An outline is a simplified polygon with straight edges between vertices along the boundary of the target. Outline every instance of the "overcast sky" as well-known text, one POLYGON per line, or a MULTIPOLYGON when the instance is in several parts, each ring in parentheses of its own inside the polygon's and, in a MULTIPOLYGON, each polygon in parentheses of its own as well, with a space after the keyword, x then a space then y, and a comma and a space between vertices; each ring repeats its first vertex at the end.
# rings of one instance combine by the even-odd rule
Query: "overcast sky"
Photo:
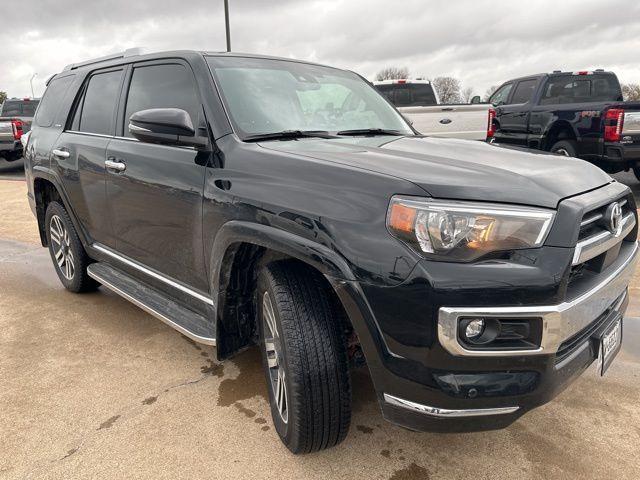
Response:
MULTIPOLYGON (((640 82, 640 3, 636 0, 531 0, 527 1, 487 0, 322 0, 230 0, 232 50, 306 59, 354 70, 371 79, 384 66, 407 66, 413 76, 455 76, 481 96, 488 87, 513 77, 557 69, 570 70, 602 68, 615 71, 622 82, 640 82)), ((37 72, 34 84, 36 97, 44 91, 44 80, 67 64, 139 46, 152 50, 191 49, 220 51, 225 49, 223 0, 23 0, 13 3, 12 12, 0 27, 0 89, 18 97, 30 95, 29 78, 37 72)))

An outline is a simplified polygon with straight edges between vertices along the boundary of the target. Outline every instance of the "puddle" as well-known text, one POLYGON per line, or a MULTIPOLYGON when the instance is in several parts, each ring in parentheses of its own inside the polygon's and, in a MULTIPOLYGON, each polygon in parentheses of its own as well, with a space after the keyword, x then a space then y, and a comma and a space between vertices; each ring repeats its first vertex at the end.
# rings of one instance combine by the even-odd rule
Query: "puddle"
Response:
POLYGON ((257 347, 253 347, 231 359, 226 361, 234 364, 240 372, 236 378, 225 378, 221 381, 218 392, 218 398, 217 405, 229 407, 241 401, 250 399, 257 396, 268 403, 268 392, 261 362, 261 356, 257 347))

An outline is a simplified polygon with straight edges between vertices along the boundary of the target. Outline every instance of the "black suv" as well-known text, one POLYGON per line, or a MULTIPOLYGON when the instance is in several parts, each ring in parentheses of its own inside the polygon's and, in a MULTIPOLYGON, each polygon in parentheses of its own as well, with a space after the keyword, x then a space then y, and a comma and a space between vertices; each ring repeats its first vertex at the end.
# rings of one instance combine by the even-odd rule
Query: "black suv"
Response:
POLYGON ((367 363, 385 418, 412 429, 454 431, 505 427, 527 411, 548 401, 599 357, 603 373, 619 349, 628 286, 636 261, 636 208, 630 190, 586 162, 500 148, 486 143, 426 138, 416 134, 398 112, 366 80, 351 72, 299 61, 234 54, 175 52, 144 55, 129 52, 67 67, 49 82, 25 151, 29 199, 61 282, 71 291, 83 292, 103 284, 194 340, 215 346, 221 360, 257 343, 261 349, 276 430, 291 452, 309 452, 338 444, 348 432, 351 396, 349 366, 367 363))

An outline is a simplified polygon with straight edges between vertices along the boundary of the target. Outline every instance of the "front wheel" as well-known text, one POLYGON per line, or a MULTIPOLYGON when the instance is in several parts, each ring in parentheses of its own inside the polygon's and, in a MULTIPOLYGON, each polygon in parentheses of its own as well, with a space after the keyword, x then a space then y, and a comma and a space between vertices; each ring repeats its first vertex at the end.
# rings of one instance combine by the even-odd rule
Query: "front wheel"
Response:
POLYGON ((349 428, 351 416, 351 392, 345 341, 339 320, 335 318, 329 296, 322 278, 316 273, 300 265, 283 263, 264 267, 258 276, 257 301, 258 320, 264 369, 268 385, 272 416, 275 428, 284 444, 294 453, 308 453, 337 445, 345 438, 349 428))
POLYGON ((577 157, 577 145, 575 141, 571 140, 563 140, 557 142, 551 147, 550 152, 569 157, 577 157))

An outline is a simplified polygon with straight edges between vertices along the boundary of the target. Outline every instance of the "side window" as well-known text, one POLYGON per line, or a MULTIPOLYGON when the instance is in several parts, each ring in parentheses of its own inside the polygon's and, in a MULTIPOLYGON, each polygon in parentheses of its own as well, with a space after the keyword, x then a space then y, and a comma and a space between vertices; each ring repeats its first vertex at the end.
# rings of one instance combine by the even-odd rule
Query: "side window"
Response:
POLYGON ((119 94, 123 70, 94 74, 90 78, 82 100, 78 106, 76 112, 72 125, 72 129, 83 132, 107 135, 113 135, 114 131, 114 114, 119 94))
POLYGON ((560 78, 549 80, 544 89, 540 104, 546 105, 578 103, 590 101, 591 93, 591 81, 586 79, 564 78, 560 78))
POLYGON ((124 127, 125 136, 131 137, 128 128, 129 120, 132 114, 139 111, 154 108, 179 108, 188 112, 194 125, 197 125, 201 105, 197 93, 192 73, 184 66, 179 64, 156 65, 136 67, 133 72, 127 98, 124 127))
POLYGON ((491 97, 489 101, 495 106, 506 104, 507 101, 512 88, 514 84, 510 83, 504 85, 497 90, 491 97))
POLYGON ((55 78, 49 83, 34 120, 37 125, 43 127, 51 127, 60 108, 63 100, 75 76, 70 75, 59 78, 55 78))
POLYGON ((523 104, 531 100, 533 96, 537 82, 536 78, 532 80, 527 80, 519 82, 515 90, 512 98, 509 104, 523 104))

